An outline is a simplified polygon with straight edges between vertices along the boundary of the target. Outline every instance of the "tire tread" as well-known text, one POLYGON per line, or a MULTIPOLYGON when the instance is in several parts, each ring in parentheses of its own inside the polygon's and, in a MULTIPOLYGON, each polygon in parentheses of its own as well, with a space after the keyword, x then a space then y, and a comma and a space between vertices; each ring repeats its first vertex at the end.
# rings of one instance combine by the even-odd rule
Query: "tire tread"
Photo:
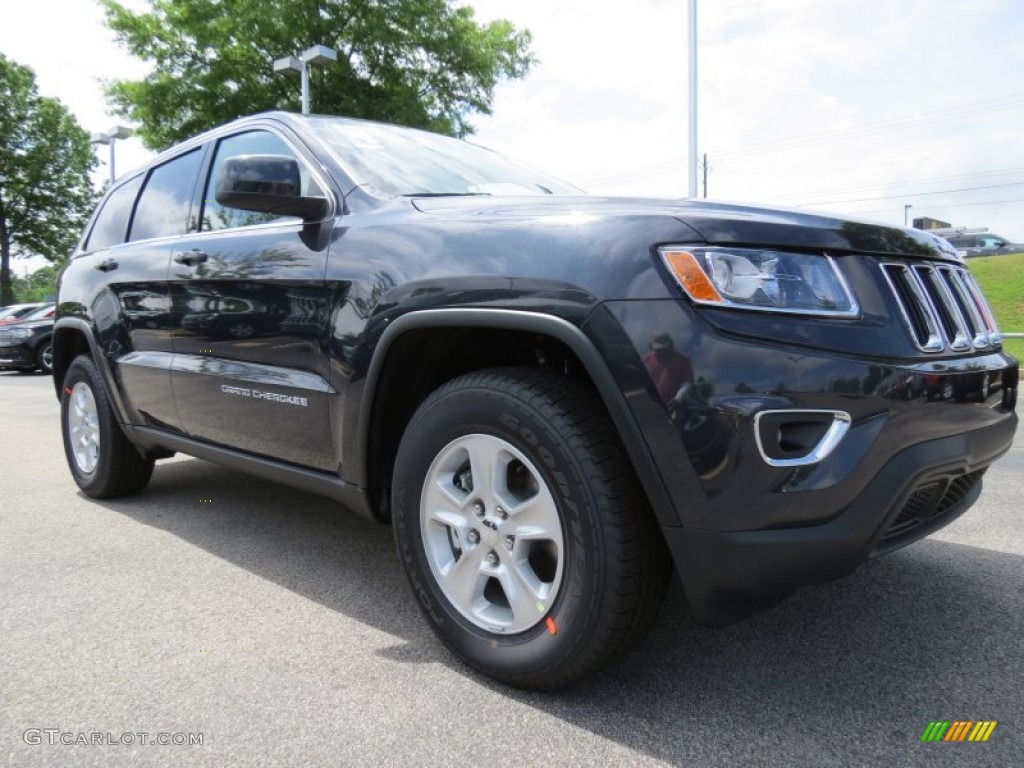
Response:
POLYGON ((154 460, 143 456, 128 439, 119 425, 110 402, 106 387, 94 362, 85 354, 74 359, 68 369, 61 394, 62 402, 62 429, 68 462, 73 477, 84 493, 93 498, 104 499, 122 497, 137 494, 147 486, 153 472, 154 460), (76 380, 84 380, 92 388, 101 430, 101 456, 91 477, 82 474, 78 469, 68 443, 66 423, 67 395, 65 390, 76 380))
POLYGON ((524 688, 547 689, 563 687, 589 674, 625 652, 654 622, 670 576, 670 555, 621 442, 596 391, 589 382, 566 377, 541 368, 496 368, 466 374, 446 383, 428 397, 416 414, 439 405, 444 399, 469 392, 516 399, 528 406, 548 429, 566 443, 583 475, 581 482, 593 492, 605 555, 604 594, 600 600, 601 612, 588 636, 581 639, 566 657, 522 676, 500 675, 504 681, 524 688))

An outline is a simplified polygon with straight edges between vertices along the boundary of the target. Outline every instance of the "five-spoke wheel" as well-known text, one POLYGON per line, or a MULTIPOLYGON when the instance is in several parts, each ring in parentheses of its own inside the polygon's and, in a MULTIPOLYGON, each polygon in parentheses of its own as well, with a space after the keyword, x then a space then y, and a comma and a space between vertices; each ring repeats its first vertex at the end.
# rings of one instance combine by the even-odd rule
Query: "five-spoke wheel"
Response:
POLYGON ((88 356, 82 355, 73 360, 65 375, 61 392, 61 415, 65 452, 71 473, 77 485, 88 495, 97 498, 108 498, 133 494, 143 489, 150 479, 154 464, 154 459, 141 453, 126 437, 114 414, 106 386, 94 362, 88 356))
POLYGON ((81 472, 88 474, 94 471, 99 458, 100 446, 100 430, 96 402, 91 387, 84 381, 78 381, 70 391, 68 410, 68 436, 74 460, 81 472))
POLYGON ((558 594, 564 562, 564 543, 557 507, 543 476, 526 456, 510 442, 490 434, 472 434, 455 439, 440 451, 426 475, 421 502, 421 532, 430 567, 443 593, 463 616, 480 628, 494 632, 515 633, 529 629, 541 621, 558 594))
POLYGON ((586 675, 623 652, 655 615, 669 572, 666 548, 613 427, 593 389, 586 383, 547 370, 508 368, 466 374, 443 385, 422 402, 404 431, 395 465, 391 499, 396 541, 413 590, 432 627, 444 643, 467 663, 494 677, 519 686, 539 689, 563 686, 586 675))

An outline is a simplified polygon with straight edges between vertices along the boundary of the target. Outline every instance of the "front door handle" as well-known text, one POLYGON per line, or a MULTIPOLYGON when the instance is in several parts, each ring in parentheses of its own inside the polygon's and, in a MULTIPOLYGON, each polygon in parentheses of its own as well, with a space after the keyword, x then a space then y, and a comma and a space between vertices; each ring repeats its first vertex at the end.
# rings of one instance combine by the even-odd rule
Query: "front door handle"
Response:
POLYGON ((118 268, 119 264, 114 258, 109 258, 95 265, 95 269, 105 272, 108 272, 118 268))
POLYGON ((194 249, 186 252, 180 253, 174 257, 174 261, 180 264, 191 266, 195 266, 207 261, 209 257, 206 253, 199 249, 194 249))

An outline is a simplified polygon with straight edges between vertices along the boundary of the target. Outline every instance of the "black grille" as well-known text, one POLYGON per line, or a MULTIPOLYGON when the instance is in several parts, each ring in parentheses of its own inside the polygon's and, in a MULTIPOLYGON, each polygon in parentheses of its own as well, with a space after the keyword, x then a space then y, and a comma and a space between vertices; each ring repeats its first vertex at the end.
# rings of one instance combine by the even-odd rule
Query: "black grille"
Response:
POLYGON ((977 471, 956 477, 929 480, 915 489, 908 498, 900 512, 882 537, 882 543, 901 537, 913 531, 926 523, 939 518, 960 504, 981 480, 984 470, 977 471))

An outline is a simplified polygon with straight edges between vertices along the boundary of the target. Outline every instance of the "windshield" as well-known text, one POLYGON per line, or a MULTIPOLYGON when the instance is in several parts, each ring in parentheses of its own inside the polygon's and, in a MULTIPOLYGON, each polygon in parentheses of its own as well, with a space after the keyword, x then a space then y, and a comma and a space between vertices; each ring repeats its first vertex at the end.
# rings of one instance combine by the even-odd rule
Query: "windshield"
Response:
POLYGON ((310 125, 322 140, 334 150, 342 161, 357 176, 356 181, 370 185, 380 192, 395 196, 461 195, 579 195, 581 190, 530 168, 513 162, 490 150, 459 140, 419 130, 342 118, 314 117, 308 119, 310 125))

